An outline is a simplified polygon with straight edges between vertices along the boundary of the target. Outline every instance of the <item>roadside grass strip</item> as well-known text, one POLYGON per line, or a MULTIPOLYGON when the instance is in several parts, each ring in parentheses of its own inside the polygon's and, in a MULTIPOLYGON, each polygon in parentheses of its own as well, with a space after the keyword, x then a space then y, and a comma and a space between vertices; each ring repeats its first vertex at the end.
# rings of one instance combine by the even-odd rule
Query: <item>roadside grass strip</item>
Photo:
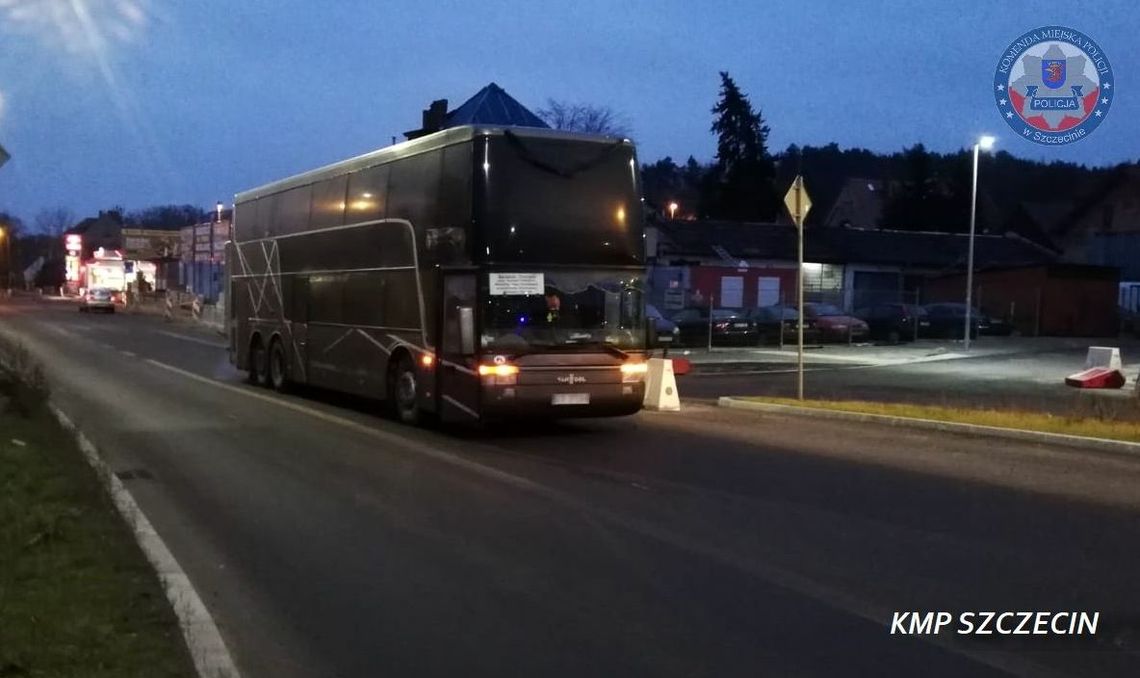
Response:
POLYGON ((29 401, 11 373, 0 368, 0 676, 153 677, 189 677, 197 675, 177 619, 155 573, 71 435, 64 431, 43 402, 29 401))
MULTIPOLYGON (((1008 409, 976 409, 920 404, 849 400, 797 399, 763 396, 734 397, 739 401, 824 410, 991 427, 1019 431, 1025 431, 1133 442, 1140 442, 1140 421, 1116 419, 1111 416, 1054 415, 1049 413, 1008 409)), ((1140 402, 1134 406, 1140 408, 1140 402)))

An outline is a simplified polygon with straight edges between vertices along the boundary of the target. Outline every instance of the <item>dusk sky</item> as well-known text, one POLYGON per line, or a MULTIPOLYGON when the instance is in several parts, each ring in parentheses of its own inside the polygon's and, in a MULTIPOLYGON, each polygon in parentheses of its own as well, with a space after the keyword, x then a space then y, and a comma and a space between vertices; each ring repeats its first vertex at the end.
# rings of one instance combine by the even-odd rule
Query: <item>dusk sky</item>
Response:
POLYGON ((1135 94, 1140 73, 1140 7, 1132 0, 1056 4, 988 1, 896 2, 763 0, 512 2, 364 2, 264 0, 0 0, 0 142, 13 156, 0 171, 0 207, 30 222, 41 208, 65 206, 78 217, 115 204, 130 209, 165 203, 228 204, 238 191, 374 149, 419 126, 420 112, 433 98, 447 98, 454 107, 493 80, 533 111, 550 97, 610 106, 628 119, 643 162, 670 155, 710 160, 716 147, 709 128, 721 70, 729 71, 771 125, 770 149, 779 151, 791 143, 866 148, 887 153, 920 142, 943 152, 968 146, 980 133, 996 133, 999 147, 1021 157, 1102 165, 1140 159, 1140 103, 1135 94), (1018 138, 1000 117, 990 92, 997 62, 1008 44, 1029 29, 1054 23, 1075 28, 1097 40, 1112 62, 1120 95, 1103 124, 1084 141, 1050 149, 1018 138))

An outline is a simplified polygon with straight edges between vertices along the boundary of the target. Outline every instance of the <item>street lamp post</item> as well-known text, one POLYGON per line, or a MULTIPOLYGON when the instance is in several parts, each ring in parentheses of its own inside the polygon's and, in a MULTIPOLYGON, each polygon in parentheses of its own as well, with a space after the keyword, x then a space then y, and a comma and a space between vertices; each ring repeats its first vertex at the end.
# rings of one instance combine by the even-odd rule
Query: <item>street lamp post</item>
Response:
POLYGON ((669 215, 671 220, 675 219, 675 215, 678 208, 679 208, 679 204, 674 201, 668 204, 669 215))
POLYGON ((980 150, 991 150, 996 140, 993 136, 986 135, 979 138, 973 147, 973 164, 970 221, 969 231, 967 265, 965 311, 964 349, 968 351, 970 347, 972 317, 972 295, 974 264, 974 248, 976 224, 976 213, 979 159, 980 150))

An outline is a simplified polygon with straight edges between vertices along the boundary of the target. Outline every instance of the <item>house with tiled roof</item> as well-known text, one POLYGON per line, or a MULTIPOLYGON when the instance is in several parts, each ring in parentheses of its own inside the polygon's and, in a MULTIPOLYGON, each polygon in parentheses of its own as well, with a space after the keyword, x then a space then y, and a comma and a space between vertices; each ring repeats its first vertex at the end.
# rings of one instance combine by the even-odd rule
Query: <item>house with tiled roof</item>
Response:
POLYGON ((1094 191, 1079 202, 1052 229, 1052 235, 1063 252, 1063 259, 1068 262, 1116 267, 1120 269, 1122 281, 1140 281, 1140 165, 1127 165, 1117 169, 1094 191))

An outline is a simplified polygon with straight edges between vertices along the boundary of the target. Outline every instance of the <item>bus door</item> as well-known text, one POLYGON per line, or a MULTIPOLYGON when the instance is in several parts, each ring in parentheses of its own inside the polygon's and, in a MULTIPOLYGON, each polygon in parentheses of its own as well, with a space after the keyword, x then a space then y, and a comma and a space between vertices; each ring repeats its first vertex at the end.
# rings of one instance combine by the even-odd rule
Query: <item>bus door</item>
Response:
POLYGON ((439 324, 441 336, 438 342, 437 371, 437 390, 440 416, 444 421, 469 422, 479 418, 480 383, 475 362, 476 348, 476 274, 472 272, 444 272, 441 288, 443 292, 442 316, 439 324))

